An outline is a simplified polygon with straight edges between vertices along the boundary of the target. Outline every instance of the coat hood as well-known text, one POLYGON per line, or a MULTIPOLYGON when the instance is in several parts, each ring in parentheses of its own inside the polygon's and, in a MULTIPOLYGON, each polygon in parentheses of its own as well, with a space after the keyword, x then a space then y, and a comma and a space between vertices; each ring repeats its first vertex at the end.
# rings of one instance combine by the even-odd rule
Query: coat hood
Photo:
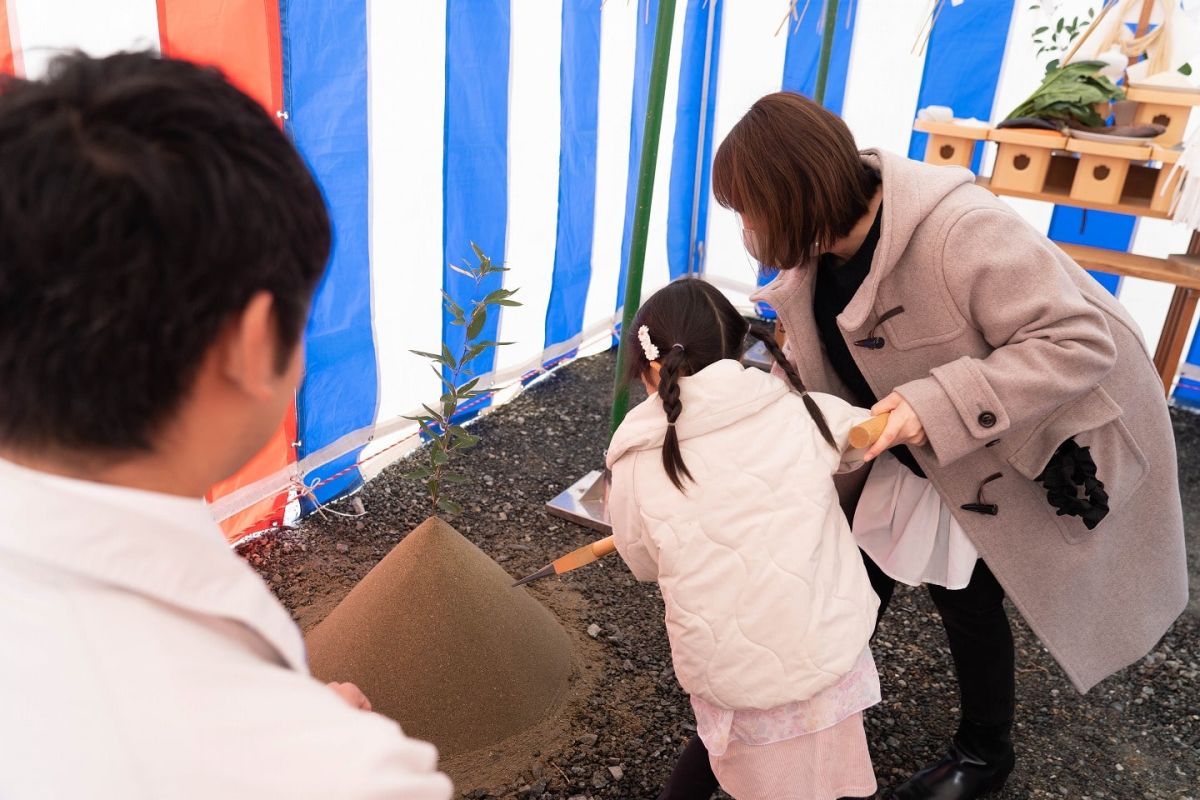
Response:
MULTIPOLYGON (((725 427, 758 412, 791 392, 791 387, 783 381, 755 368, 745 368, 736 360, 721 360, 679 381, 682 411, 676 426, 680 440, 685 441, 725 427)), ((662 447, 668 426, 661 400, 657 394, 652 394, 648 399, 631 410, 613 436, 606 459, 609 468, 628 451, 652 449, 662 447)))
MULTIPOLYGON (((857 329, 865 323, 872 309, 879 284, 888 276, 907 248, 916 229, 946 197, 965 185, 974 185, 975 176, 970 170, 954 167, 936 167, 881 150, 864 150, 862 154, 864 161, 876 167, 881 173, 883 199, 881 233, 869 273, 862 286, 839 318, 846 330, 857 329)), ((815 271, 811 261, 797 268, 781 271, 775 280, 751 296, 752 300, 765 302, 776 308, 810 280, 815 271)))

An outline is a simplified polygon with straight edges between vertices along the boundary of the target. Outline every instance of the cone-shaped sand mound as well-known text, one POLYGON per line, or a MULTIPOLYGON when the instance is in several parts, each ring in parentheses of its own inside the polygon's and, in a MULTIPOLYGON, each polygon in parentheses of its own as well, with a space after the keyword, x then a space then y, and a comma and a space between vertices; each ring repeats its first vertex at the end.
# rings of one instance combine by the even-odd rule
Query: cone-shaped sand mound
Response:
POLYGON ((499 741, 538 722, 554 705, 566 687, 570 671, 570 639, 557 620, 525 590, 511 588, 512 579, 499 565, 443 521, 433 518, 421 524, 380 561, 306 638, 312 673, 324 681, 349 681, 358 685, 372 702, 374 710, 398 721, 407 734, 435 743, 444 757, 473 750, 499 741))

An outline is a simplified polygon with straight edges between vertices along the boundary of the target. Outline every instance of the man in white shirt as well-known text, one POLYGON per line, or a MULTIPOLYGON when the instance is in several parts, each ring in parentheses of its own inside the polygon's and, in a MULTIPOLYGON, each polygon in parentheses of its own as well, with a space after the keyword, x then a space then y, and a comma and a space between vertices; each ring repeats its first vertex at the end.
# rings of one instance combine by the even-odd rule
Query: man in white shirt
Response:
POLYGON ((293 396, 302 370, 301 333, 331 245, 329 223, 319 190, 288 140, 256 104, 214 72, 145 53, 98 58, 64 56, 40 82, 9 81, 0 91, 0 648, 0 799, 37 798, 281 798, 446 800, 452 790, 431 745, 408 739, 349 684, 327 687, 309 676, 300 631, 258 576, 229 549, 201 499, 209 485, 234 472, 268 440, 293 396))

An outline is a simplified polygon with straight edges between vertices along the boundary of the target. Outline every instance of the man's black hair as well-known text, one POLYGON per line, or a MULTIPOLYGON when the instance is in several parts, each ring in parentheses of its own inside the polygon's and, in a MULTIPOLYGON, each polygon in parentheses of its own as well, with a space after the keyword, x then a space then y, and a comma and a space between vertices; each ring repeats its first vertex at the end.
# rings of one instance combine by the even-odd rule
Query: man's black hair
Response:
POLYGON ((0 87, 0 444, 34 452, 44 449, 118 452, 146 450, 189 392, 199 364, 223 326, 261 290, 273 294, 283 369, 304 328, 310 299, 328 258, 332 233, 322 195, 300 156, 269 114, 215 70, 147 53, 123 53, 99 59, 76 53, 57 58, 41 81, 7 78, 0 87))

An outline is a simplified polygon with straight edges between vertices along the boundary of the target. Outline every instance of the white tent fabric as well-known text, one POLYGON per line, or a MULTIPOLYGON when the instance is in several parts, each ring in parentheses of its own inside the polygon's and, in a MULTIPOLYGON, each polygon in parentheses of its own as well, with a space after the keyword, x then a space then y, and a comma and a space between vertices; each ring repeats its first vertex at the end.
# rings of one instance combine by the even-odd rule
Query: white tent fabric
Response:
MULTIPOLYGON (((479 214, 467 222, 497 231, 484 248, 511 268, 503 283, 519 289, 523 307, 504 310, 497 338, 514 341, 485 366, 501 384, 533 376, 547 363, 584 345, 607 346, 618 304, 629 222, 656 0, 450 0, 414 3, 391 0, 273 0, 282 21, 284 102, 290 130, 313 163, 340 220, 336 208, 347 199, 329 147, 309 134, 314 115, 364 82, 365 138, 361 186, 367 246, 359 256, 342 249, 333 258, 363 260, 358 280, 367 281, 371 356, 361 381, 332 376, 345 394, 335 402, 312 389, 340 363, 310 361, 308 395, 302 393, 297 464, 251 481, 213 504, 222 519, 287 487, 295 477, 309 482, 331 463, 353 466, 413 432, 404 416, 441 393, 430 367, 409 350, 439 350, 444 337, 443 288, 468 301, 444 274, 448 253, 467 244, 451 240, 457 214, 479 214), (311 65, 349 37, 361 37, 363 58, 341 74, 323 75, 311 65), (475 185, 455 182, 463 159, 479 161, 475 185), (587 246, 583 258, 564 256, 587 246)), ((707 183, 712 150, 756 98, 785 86, 803 88, 819 35, 820 2, 794 4, 806 14, 780 27, 792 4, 785 0, 678 0, 645 273, 646 293, 687 269, 701 268, 742 303, 757 274, 742 247, 737 217, 712 201, 707 183)), ((838 107, 862 145, 909 152, 914 114, 933 77, 926 67, 937 59, 968 58, 974 43, 938 33, 955 25, 989 25, 1001 66, 982 103, 994 120, 1004 115, 1038 84, 1047 58, 1035 55, 1032 32, 1047 21, 1047 12, 1013 0, 970 0, 943 6, 933 36, 923 50, 915 44, 932 8, 929 0, 842 0, 834 68, 838 107)), ((78 47, 95 54, 160 45, 160 0, 7 0, 8 22, 17 72, 36 78, 58 49, 78 47)), ((1161 284, 1125 278, 1119 290, 1154 348, 1172 288, 1161 284)), ((1132 229, 1132 251, 1160 256, 1186 249, 1189 232, 1163 221, 1143 220, 1132 229)), ((1013 205, 1037 228, 1048 231, 1055 209, 1048 204, 1013 200, 1013 205)), ((1096 2, 1044 0, 1054 14, 1081 13, 1096 2)), ((264 5, 264 0, 212 3, 212 24, 220 25, 227 6, 264 5)), ((1183 11, 1200 16, 1200 3, 1188 1, 1183 11)), ((368 478, 387 458, 362 466, 368 478)))

